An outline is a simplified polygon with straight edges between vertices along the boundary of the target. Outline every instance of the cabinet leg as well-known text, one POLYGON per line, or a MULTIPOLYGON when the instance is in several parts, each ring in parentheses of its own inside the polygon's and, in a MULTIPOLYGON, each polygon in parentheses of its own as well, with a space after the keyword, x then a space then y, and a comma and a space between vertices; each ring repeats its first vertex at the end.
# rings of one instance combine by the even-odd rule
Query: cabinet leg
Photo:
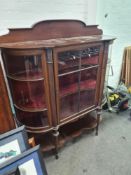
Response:
POLYGON ((98 132, 100 120, 101 113, 101 109, 100 106, 97 110, 97 120, 96 133, 96 137, 98 134, 98 132))
POLYGON ((55 154, 55 158, 58 159, 59 158, 58 154, 58 150, 59 138, 58 139, 59 135, 59 131, 58 130, 54 130, 53 134, 54 138, 55 150, 54 148, 55 154))

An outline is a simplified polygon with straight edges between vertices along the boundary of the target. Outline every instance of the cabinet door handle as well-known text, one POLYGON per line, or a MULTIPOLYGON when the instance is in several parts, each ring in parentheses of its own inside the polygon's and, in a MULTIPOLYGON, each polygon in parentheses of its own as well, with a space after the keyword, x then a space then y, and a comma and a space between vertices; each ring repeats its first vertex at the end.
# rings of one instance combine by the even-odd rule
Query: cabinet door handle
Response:
POLYGON ((88 57, 91 57, 91 54, 88 54, 88 57))
POLYGON ((73 55, 72 58, 73 56, 73 60, 77 59, 75 58, 77 57, 73 55))
POLYGON ((71 55, 70 59, 71 61, 76 60, 76 56, 75 55, 71 55))

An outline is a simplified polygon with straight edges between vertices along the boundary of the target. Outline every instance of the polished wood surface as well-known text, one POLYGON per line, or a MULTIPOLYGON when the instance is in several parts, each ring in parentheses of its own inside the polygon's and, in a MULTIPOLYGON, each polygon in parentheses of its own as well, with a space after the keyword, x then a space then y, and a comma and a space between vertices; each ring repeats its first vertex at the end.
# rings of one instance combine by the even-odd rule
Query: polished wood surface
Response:
POLYGON ((56 39, 42 40, 26 41, 20 42, 22 41, 17 42, 9 43, 11 42, 7 43, 0 43, 0 47, 2 48, 6 48, 23 49, 28 49, 45 48, 50 48, 66 46, 72 46, 81 44, 81 45, 83 44, 95 42, 96 43, 100 41, 112 41, 112 37, 99 35, 97 37, 97 35, 95 36, 86 36, 78 37, 64 38, 56 39))
POLYGON ((90 26, 85 26, 87 25, 83 22, 78 20, 48 20, 46 21, 42 21, 37 23, 32 26, 32 28, 16 29, 9 29, 9 34, 5 35, 0 37, 0 43, 10 43, 27 41, 46 40, 50 39, 63 38, 67 38, 81 36, 100 35, 102 34, 102 30, 98 29, 97 26, 98 25, 90 26))
POLYGON ((15 125, 12 113, 10 104, 8 95, 6 86, 4 78, 2 68, 0 63, 0 134, 1 134, 15 128, 15 125))

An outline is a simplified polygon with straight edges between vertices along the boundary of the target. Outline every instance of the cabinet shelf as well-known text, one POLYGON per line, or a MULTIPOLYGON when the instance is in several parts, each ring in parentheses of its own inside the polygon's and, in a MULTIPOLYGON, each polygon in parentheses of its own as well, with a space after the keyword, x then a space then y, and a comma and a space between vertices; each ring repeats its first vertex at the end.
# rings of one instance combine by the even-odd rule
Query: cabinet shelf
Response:
POLYGON ((20 81, 28 81, 26 82, 31 81, 39 81, 44 80, 44 77, 42 77, 42 72, 30 72, 28 73, 24 71, 14 74, 9 74, 11 75, 7 74, 7 76, 8 78, 13 80, 20 81))
POLYGON ((16 105, 15 103, 14 105, 15 107, 20 110, 24 112, 38 112, 47 111, 47 108, 36 108, 35 106, 35 109, 32 105, 32 109, 30 106, 30 108, 26 106, 26 107, 16 105))
POLYGON ((99 55, 93 55, 93 56, 78 58, 77 58, 74 56, 73 56, 70 58, 65 58, 67 59, 60 58, 58 62, 59 75, 60 74, 64 74, 62 73, 70 72, 76 70, 83 69, 81 68, 86 68, 98 65, 99 63, 99 55))
MULTIPOLYGON (((67 86, 64 88, 60 89, 60 97, 64 97, 75 93, 78 93, 78 83, 73 83, 75 84, 70 84, 72 85, 67 86)), ((86 81, 81 81, 80 86, 80 91, 81 91, 91 90, 92 88, 92 90, 96 88, 96 80, 89 80, 91 81, 88 80, 86 81)))
POLYGON ((65 73, 61 72, 61 74, 59 71, 58 77, 65 76, 63 75, 68 75, 74 73, 80 72, 86 70, 96 68, 100 66, 98 65, 88 65, 90 66, 86 65, 82 65, 82 67, 78 69, 74 69, 76 68, 72 69, 71 68, 65 69, 67 70, 63 72, 65 73))

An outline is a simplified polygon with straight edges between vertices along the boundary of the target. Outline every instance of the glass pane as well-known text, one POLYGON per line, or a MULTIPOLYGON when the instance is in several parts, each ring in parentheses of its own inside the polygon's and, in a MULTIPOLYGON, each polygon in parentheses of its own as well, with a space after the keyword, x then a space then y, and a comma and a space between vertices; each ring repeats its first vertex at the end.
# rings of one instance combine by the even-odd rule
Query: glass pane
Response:
POLYGON ((28 112, 22 111, 16 108, 16 114, 19 121, 24 125, 32 127, 37 127, 48 126, 48 122, 47 111, 37 112, 28 112))
POLYGON ((74 114, 78 112, 79 100, 78 92, 75 93, 67 96, 66 96, 60 99, 60 115, 61 119, 65 118, 74 114))
POLYGON ((78 91, 79 74, 78 72, 76 73, 74 73, 66 75, 59 77, 59 88, 60 96, 65 96, 73 93, 77 93, 75 92, 78 91))
POLYGON ((10 77, 11 76, 21 79, 33 79, 31 78, 35 79, 43 77, 42 70, 41 55, 38 55, 22 56, 6 55, 5 61, 6 65, 7 73, 10 77))
POLYGON ((80 88, 80 110, 82 110, 93 105, 94 105, 95 101, 95 92, 96 88, 97 74, 97 68, 92 68, 92 69, 81 71, 81 75, 80 88))
POLYGON ((67 75, 66 75, 59 77, 59 84, 60 100, 60 116, 63 118, 71 115, 77 112, 78 112, 78 106, 79 102, 78 98, 79 82, 79 75, 81 75, 77 72, 78 73, 74 73, 67 75))
POLYGON ((10 83, 13 95, 13 99, 15 104, 21 108, 26 108, 24 109, 30 110, 41 109, 46 108, 45 96, 44 85, 44 81, 18 81, 11 79, 10 78, 10 83))
POLYGON ((97 65, 99 60, 99 54, 100 48, 98 47, 92 47, 88 48, 84 50, 81 51, 81 68, 85 68, 90 66, 97 65))
POLYGON ((64 51, 66 52, 62 52, 58 53, 58 70, 59 74, 60 74, 72 71, 79 69, 80 61, 80 52, 78 51, 64 51))

